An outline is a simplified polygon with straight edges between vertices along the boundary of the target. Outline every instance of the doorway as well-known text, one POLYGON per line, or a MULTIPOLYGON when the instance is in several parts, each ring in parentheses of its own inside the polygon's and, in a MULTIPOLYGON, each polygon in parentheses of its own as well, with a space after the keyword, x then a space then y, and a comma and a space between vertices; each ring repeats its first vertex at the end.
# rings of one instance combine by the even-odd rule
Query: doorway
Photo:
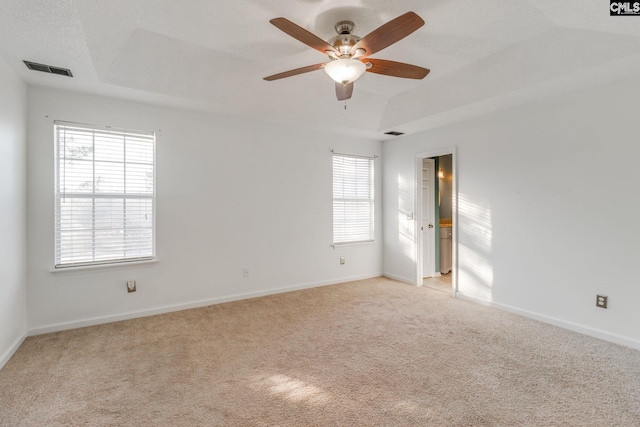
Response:
POLYGON ((450 148, 416 155, 416 211, 417 215, 416 228, 416 285, 428 287, 448 292, 455 296, 457 289, 457 201, 455 161, 455 148, 450 148))
POLYGON ((437 162, 432 158, 428 158, 422 160, 422 178, 421 183, 422 199, 420 221, 420 233, 422 237, 422 263, 423 279, 436 276, 437 249, 435 244, 437 236, 437 232, 436 223, 437 223, 436 210, 435 195, 437 191, 435 167, 437 162))

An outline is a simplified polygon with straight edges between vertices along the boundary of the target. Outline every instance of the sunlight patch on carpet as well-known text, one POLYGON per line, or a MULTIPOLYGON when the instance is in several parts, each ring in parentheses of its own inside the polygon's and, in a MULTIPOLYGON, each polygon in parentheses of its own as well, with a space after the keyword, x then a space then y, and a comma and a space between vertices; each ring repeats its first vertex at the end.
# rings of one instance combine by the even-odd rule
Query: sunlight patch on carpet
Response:
POLYGON ((256 379, 255 385, 259 388, 267 391, 276 396, 296 403, 301 402, 316 405, 326 405, 332 400, 332 396, 321 388, 305 382, 304 381, 281 374, 278 374, 265 378, 256 379))

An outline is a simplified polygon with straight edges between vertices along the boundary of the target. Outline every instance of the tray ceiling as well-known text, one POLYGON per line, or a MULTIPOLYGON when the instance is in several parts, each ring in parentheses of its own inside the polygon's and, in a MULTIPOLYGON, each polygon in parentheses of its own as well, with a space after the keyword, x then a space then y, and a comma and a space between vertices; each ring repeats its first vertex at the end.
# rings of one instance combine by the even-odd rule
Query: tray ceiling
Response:
POLYGON ((393 2, 377 0, 270 0, 236 0, 231 2, 150 0, 73 1, 7 0, 0 3, 0 54, 27 83, 239 116, 324 129, 378 139, 388 139, 382 133, 390 129, 413 132, 489 110, 579 90, 640 72, 640 17, 609 17, 608 4, 594 0, 524 0, 516 2, 507 0, 445 0, 393 2), (424 80, 407 80, 367 73, 357 81, 347 109, 335 99, 334 84, 321 70, 273 82, 263 81, 264 76, 324 61, 326 57, 281 32, 268 21, 281 15, 326 40, 333 36, 336 21, 353 20, 356 25, 355 33, 362 36, 411 9, 424 19, 427 24, 411 35, 371 57, 412 63, 432 70, 424 80), (30 71, 22 64, 22 59, 71 69, 74 79, 30 71))

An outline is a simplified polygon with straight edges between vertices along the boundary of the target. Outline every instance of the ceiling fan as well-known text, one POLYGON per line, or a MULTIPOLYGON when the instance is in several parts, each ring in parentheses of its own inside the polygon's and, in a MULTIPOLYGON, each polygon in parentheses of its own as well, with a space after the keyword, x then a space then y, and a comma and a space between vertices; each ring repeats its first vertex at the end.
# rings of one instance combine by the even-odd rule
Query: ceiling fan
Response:
POLYGON ((369 56, 393 44, 412 33, 424 25, 424 21, 414 12, 408 12, 381 26, 362 38, 351 33, 355 27, 354 23, 350 21, 341 21, 336 24, 335 29, 338 34, 326 42, 305 29, 282 17, 269 20, 273 25, 296 39, 328 56, 330 61, 291 70, 266 77, 263 80, 272 81, 322 69, 336 82, 336 96, 339 101, 346 100, 352 96, 354 83, 365 71, 388 76, 417 79, 423 79, 431 70, 414 65, 381 59, 369 58, 369 56))

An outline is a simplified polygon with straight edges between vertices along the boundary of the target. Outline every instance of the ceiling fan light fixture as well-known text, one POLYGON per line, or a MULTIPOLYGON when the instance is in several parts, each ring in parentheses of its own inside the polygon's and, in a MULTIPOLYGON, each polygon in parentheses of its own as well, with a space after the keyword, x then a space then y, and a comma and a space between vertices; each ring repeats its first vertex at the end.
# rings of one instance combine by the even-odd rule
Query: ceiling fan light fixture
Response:
POLYGON ((365 64, 358 60, 352 59, 340 59, 329 62, 324 68, 325 72, 336 82, 344 84, 352 83, 360 77, 366 70, 365 64))

